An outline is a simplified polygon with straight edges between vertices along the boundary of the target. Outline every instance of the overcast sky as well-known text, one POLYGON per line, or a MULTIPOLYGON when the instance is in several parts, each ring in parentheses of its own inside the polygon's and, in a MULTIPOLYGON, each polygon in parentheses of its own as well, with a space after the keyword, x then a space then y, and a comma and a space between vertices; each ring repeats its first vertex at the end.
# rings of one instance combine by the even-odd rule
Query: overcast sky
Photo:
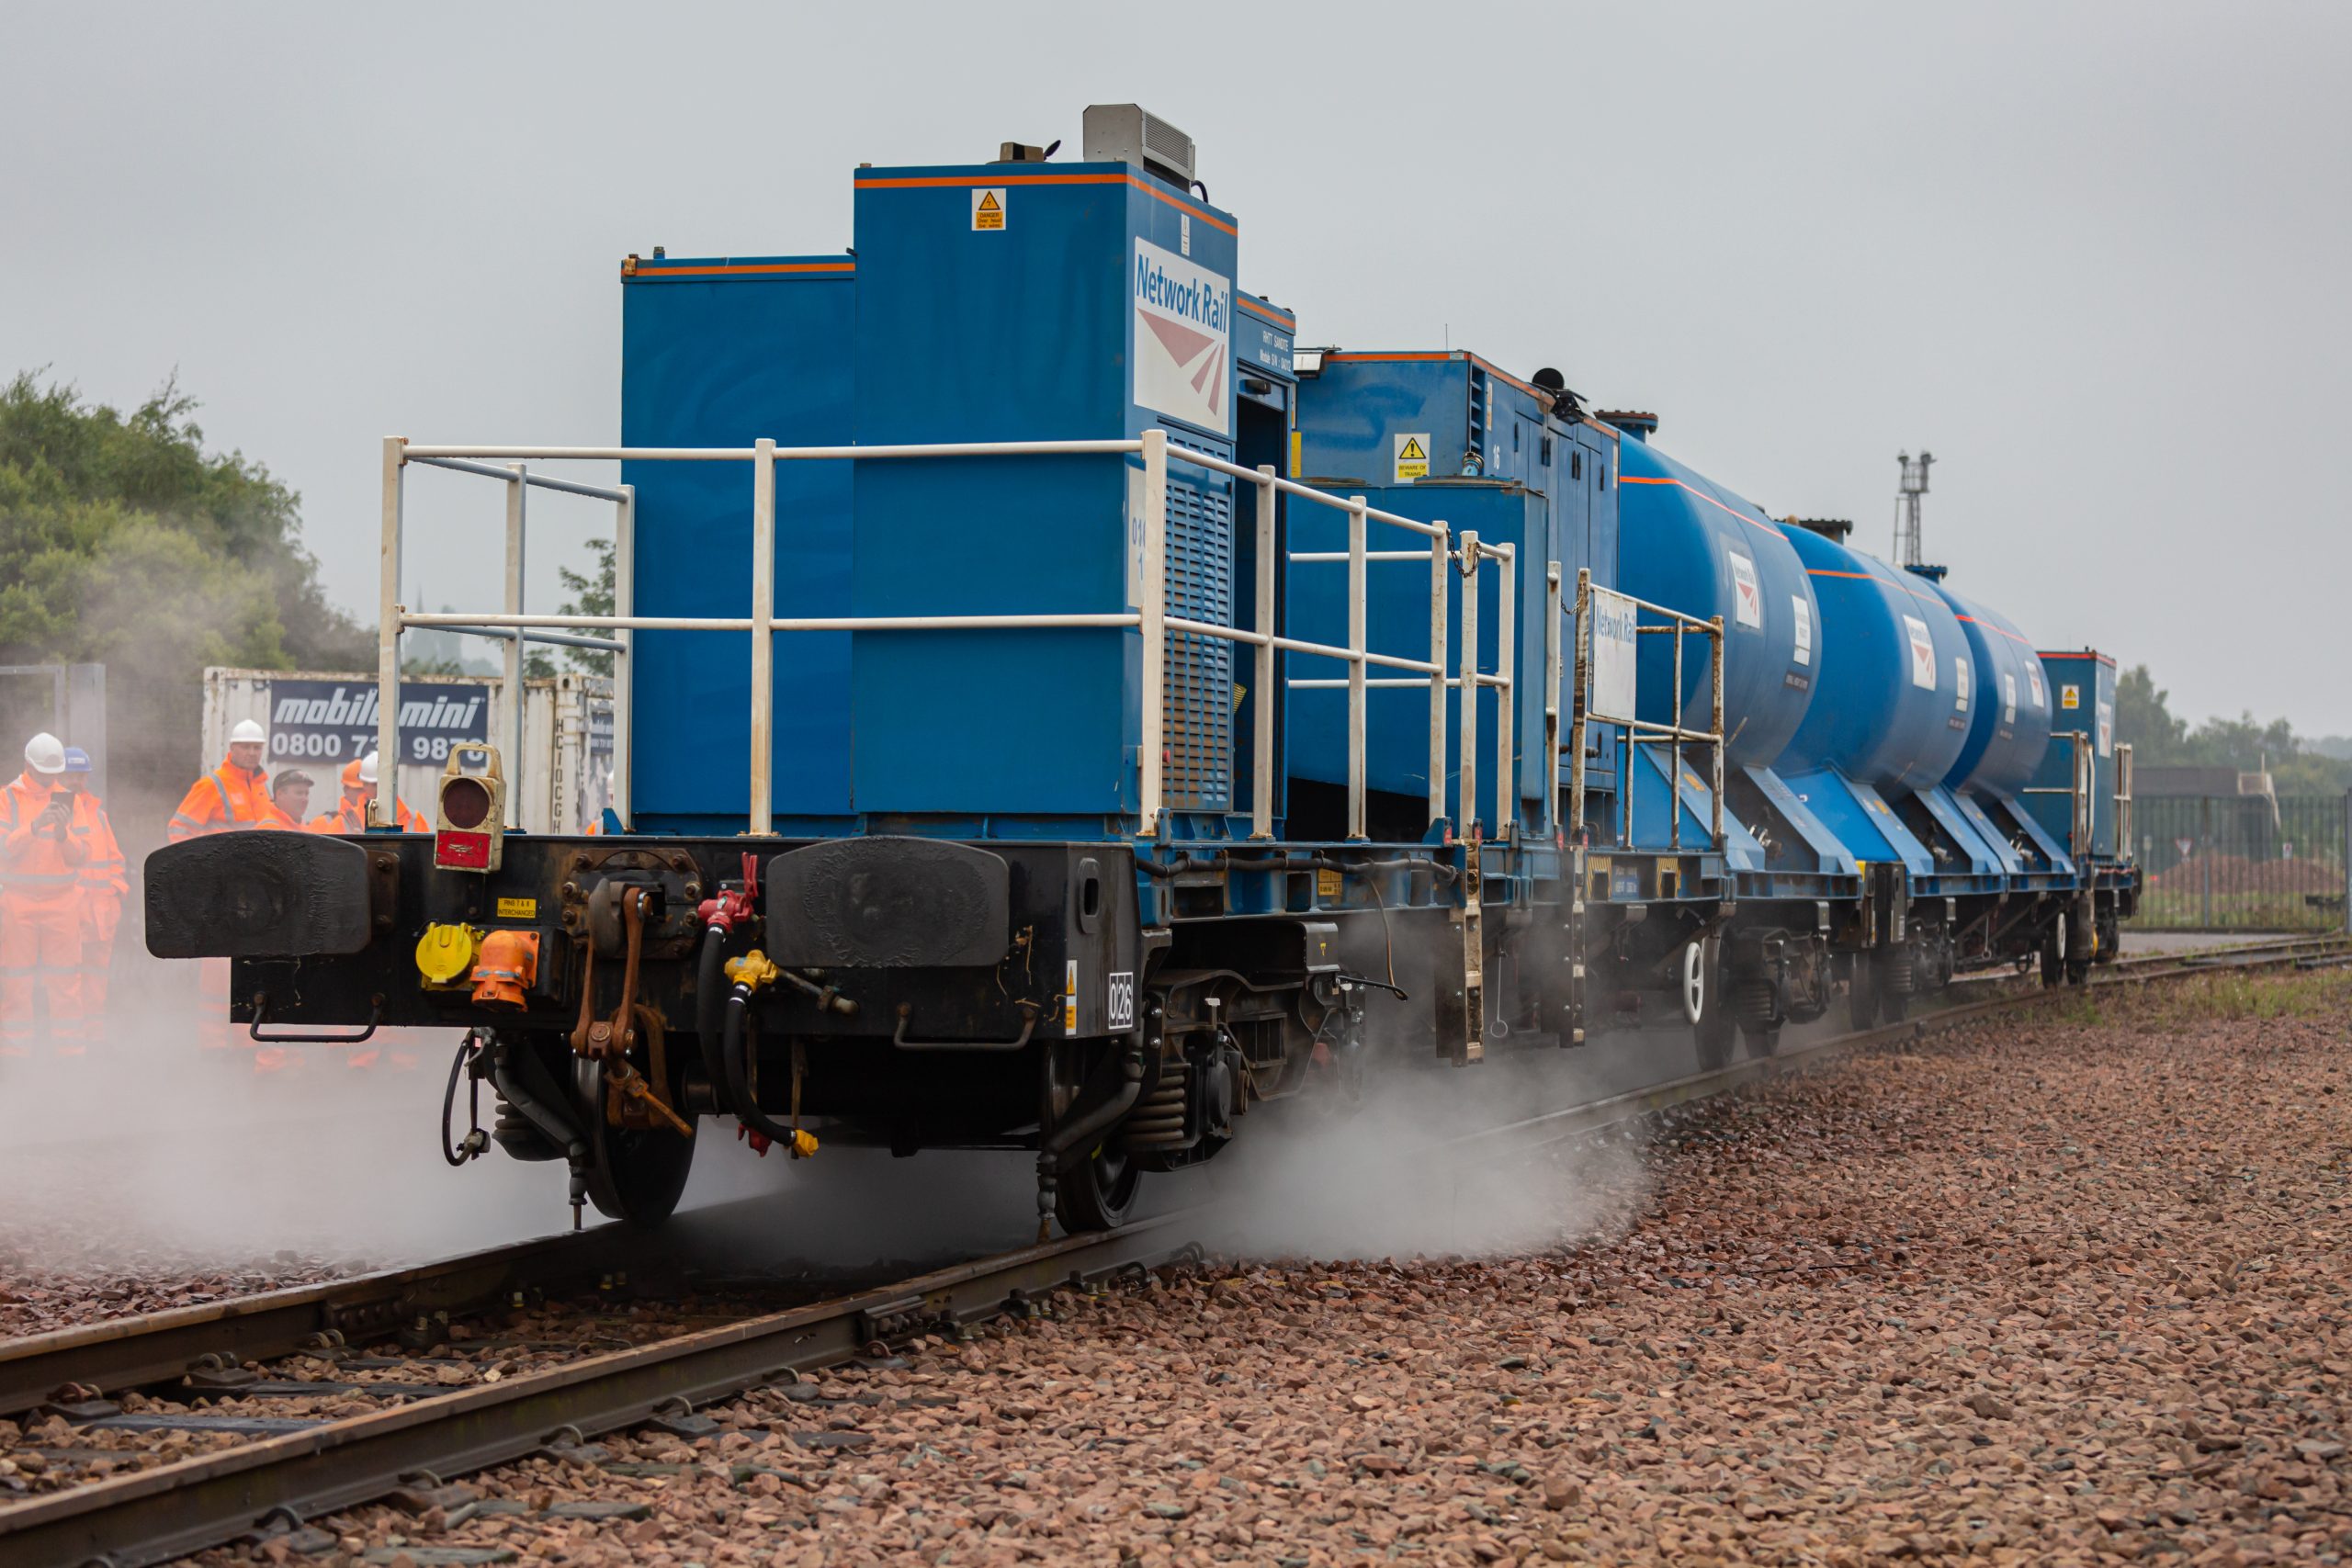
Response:
MULTIPOLYGON (((2005 608, 2043 648, 2088 644, 2154 667, 2182 713, 2287 715, 2302 731, 2352 733, 2346 602, 2352 551, 2336 456, 2352 400, 2352 6, 2339 5, 1279 6, 246 6, 0 7, 0 371, 40 367, 103 401, 134 404, 176 367, 212 441, 265 461, 303 493, 307 537, 336 600, 373 619, 379 438, 595 444, 617 439, 620 256, 836 250, 848 243, 854 164, 985 160, 1001 140, 1075 141, 1083 104, 1138 100, 1193 135, 1212 198, 1241 218, 1242 285, 1298 310, 1302 344, 1474 349, 1521 373, 1552 364, 1596 404, 1657 409, 1662 446, 1775 512, 1855 517, 1860 545, 1887 552, 1898 448, 1936 452, 1927 543, 1963 592, 2005 608)), ((411 576, 434 604, 492 604, 496 571, 468 590, 458 553, 500 514, 495 486, 436 474, 413 486, 411 576)), ((609 518, 585 502, 535 500, 534 604, 554 604, 553 565, 609 518)))

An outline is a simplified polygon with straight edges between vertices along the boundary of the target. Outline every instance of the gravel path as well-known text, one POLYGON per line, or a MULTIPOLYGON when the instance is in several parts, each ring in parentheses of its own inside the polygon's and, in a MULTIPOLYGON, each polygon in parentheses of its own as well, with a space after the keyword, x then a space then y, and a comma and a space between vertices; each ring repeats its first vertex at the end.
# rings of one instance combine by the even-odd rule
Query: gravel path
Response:
MULTIPOLYGON (((719 1407, 720 1437, 616 1436, 599 1463, 529 1462, 475 1479, 468 1491, 326 1520, 345 1552, 424 1565, 453 1548, 564 1562, 1878 1562, 2337 1561, 2352 1553, 2352 1461, 2346 1459, 2352 1268, 2352 976, 2220 977, 2133 1000, 2100 996, 1789 1079, 1709 1111, 1660 1139, 1604 1232, 1509 1260, 1211 1266, 1057 1307, 1058 1314, 719 1407)), ((205 1560, 265 1561, 285 1544, 205 1560)))

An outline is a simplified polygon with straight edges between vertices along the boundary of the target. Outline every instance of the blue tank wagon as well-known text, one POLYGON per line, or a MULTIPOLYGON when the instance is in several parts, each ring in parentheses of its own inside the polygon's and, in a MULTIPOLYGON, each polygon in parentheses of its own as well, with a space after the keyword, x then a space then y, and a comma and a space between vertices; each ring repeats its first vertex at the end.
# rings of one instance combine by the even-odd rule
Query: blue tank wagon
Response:
POLYGON ((605 832, 568 838, 508 829, 492 749, 453 760, 429 833, 243 836, 159 851, 145 874, 152 952, 232 959, 232 1017, 273 1041, 424 1024, 469 1031, 454 1068, 492 1088, 496 1125, 452 1148, 565 1163, 578 1204, 652 1224, 677 1201, 705 1120, 805 1156, 825 1142, 1019 1150, 1035 1160, 1040 1212, 1076 1230, 1119 1224, 1144 1178, 1211 1158, 1267 1100, 1354 1092, 1365 1076, 1577 1045, 1611 1025, 1679 1015, 1719 1060, 1740 1027, 1759 1052, 1844 987, 1875 1015, 1896 967, 2009 962, 2096 951, 2137 884, 2111 794, 2129 792, 2106 725, 2112 679, 2052 655, 2047 676, 2084 700, 2042 718, 1989 696, 2042 671, 2005 622, 1782 522, 1648 445, 1654 419, 1589 414, 1562 379, 1452 351, 1300 353, 1291 310, 1238 288, 1241 222, 1194 185, 1190 140, 1131 105, 1089 109, 1081 161, 1008 143, 995 162, 856 170, 854 245, 831 254, 630 258, 623 266, 622 447, 385 446, 385 558, 398 561, 405 470, 434 462, 616 502, 623 571, 615 616, 526 615, 513 575, 503 612, 425 615, 401 610, 387 574, 381 664, 395 680, 402 628, 459 625, 609 639, 618 657, 621 756, 605 832), (558 456, 618 459, 616 490, 506 469, 558 456))

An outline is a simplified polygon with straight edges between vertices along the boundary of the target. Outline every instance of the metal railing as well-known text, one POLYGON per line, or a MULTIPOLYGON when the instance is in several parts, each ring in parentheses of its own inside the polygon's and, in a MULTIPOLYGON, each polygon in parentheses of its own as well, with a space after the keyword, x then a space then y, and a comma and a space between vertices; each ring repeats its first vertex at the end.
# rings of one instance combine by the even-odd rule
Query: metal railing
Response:
MULTIPOLYGON (((2091 749, 2092 736, 2080 730, 2057 730, 2051 737, 2053 745, 2064 741, 2069 748, 2069 784, 2065 786, 2045 785, 2028 786, 2018 791, 2021 795, 2064 795, 2070 799, 2067 852, 2081 874, 2095 845, 2094 820, 2095 759, 2091 749)), ((2119 839, 2119 845, 2128 844, 2128 840, 2119 839)))
POLYGON ((2114 804, 2118 858, 2128 861, 2133 858, 2136 828, 2133 746, 2127 742, 2118 742, 2113 746, 2117 782, 2114 804))
MULTIPOLYGON (((1285 683, 1294 690, 1347 689, 1351 735, 1363 728, 1366 690, 1427 687, 1430 694, 1429 823, 1433 827, 1446 818, 1446 693, 1483 687, 1498 691, 1494 820, 1498 836, 1514 835, 1518 826, 1515 739, 1516 547, 1481 544, 1475 530, 1463 531, 1458 547, 1448 549, 1445 524, 1420 525, 1368 508, 1357 495, 1350 498, 1351 547, 1347 552, 1303 551, 1287 554, 1290 563, 1347 562, 1350 571, 1351 647, 1363 641, 1358 612, 1366 602, 1366 567, 1377 561, 1427 562, 1430 572, 1430 658, 1425 661, 1367 656, 1388 666, 1423 671, 1422 677, 1366 678, 1359 665, 1346 678, 1293 677, 1285 683), (1476 669, 1479 608, 1475 578, 1481 561, 1494 561, 1498 567, 1498 661, 1491 674, 1476 669), (1432 541, 1430 551, 1364 551, 1359 510, 1366 519, 1429 529, 1432 541), (1447 668, 1449 575, 1464 577, 1458 671, 1447 668)), ((1464 701, 1457 713, 1461 762, 1456 798, 1463 837, 1478 837, 1477 716, 1476 701, 1464 701)), ((1351 793, 1350 837, 1363 837, 1360 792, 1351 793)))
POLYGON ((1589 569, 1578 569, 1575 617, 1576 634, 1572 721, 1567 747, 1571 754, 1569 834, 1572 841, 1583 842, 1586 825, 1587 766, 1590 728, 1599 725, 1620 733, 1619 771, 1623 846, 1635 849, 1634 798, 1638 747, 1668 746, 1669 848, 1679 852, 1682 847, 1682 747, 1703 746, 1710 755, 1710 835, 1713 847, 1723 848, 1724 760, 1724 629, 1721 616, 1702 619, 1622 593, 1615 595, 1635 612, 1635 636, 1672 636, 1672 722, 1592 714, 1590 698, 1595 671, 1591 574, 1589 569), (1711 727, 1704 730, 1690 729, 1684 724, 1684 641, 1686 635, 1703 635, 1709 640, 1712 699, 1711 727), (1639 625, 1642 612, 1663 618, 1661 624, 1639 625))
MULTIPOLYGON (((399 638, 406 628, 433 628, 506 639, 510 681, 519 673, 523 640, 609 649, 616 656, 615 814, 628 826, 632 633, 642 629, 751 633, 749 831, 771 835, 775 633, 1137 627, 1139 635, 1138 837, 1158 836, 1163 811, 1166 640, 1171 631, 1252 646, 1261 701, 1255 714, 1250 837, 1272 839, 1274 788, 1272 734, 1273 656, 1277 649, 1340 660, 1349 665, 1348 836, 1365 838, 1364 691, 1370 664, 1412 671, 1432 686, 1432 780, 1444 778, 1445 604, 1449 539, 1444 526, 1396 515, 1278 477, 1269 465, 1251 469, 1170 444, 1157 429, 1132 439, 786 447, 763 437, 749 447, 593 447, 424 445, 391 436, 383 441, 379 636, 379 755, 397 756, 399 638), (777 521, 775 476, 777 462, 1111 455, 1140 457, 1143 476, 1138 604, 1122 612, 873 616, 778 616, 774 610, 777 521), (530 461, 748 461, 753 468, 750 616, 644 616, 634 614, 634 488, 586 485, 529 473, 530 461), (405 468, 412 462, 492 477, 508 483, 505 606, 499 614, 409 612, 399 601, 405 468), (1168 467, 1170 460, 1250 483, 1256 492, 1256 603, 1250 629, 1168 615, 1166 605, 1168 467), (526 614, 523 607, 524 492, 532 486, 614 502, 617 508, 615 612, 608 615, 526 614), (1344 648, 1284 637, 1275 631, 1275 511, 1280 493, 1346 511, 1350 516, 1349 642, 1344 648), (1374 521, 1430 537, 1432 581, 1432 658, 1415 660, 1366 648, 1365 527, 1374 521)), ((1462 680, 1510 687, 1509 553, 1463 536, 1466 637, 1462 680), (1492 678, 1476 671, 1476 572, 1482 558, 1505 562, 1503 669, 1492 678)), ((1475 704, 1464 704, 1463 809, 1467 822, 1475 806, 1475 704)), ((397 820, 396 769, 380 769, 376 807, 382 821, 397 820)), ((1431 784, 1432 816, 1442 810, 1439 783, 1431 784)))

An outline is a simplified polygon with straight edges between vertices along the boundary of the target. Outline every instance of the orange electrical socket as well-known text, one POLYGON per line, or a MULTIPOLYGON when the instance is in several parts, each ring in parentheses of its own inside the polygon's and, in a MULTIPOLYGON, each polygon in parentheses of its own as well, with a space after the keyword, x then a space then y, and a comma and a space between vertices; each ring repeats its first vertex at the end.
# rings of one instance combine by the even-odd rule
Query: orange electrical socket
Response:
POLYGON ((473 983, 472 1000, 479 1004, 521 1009, 526 1005, 524 992, 536 983, 540 935, 535 931, 499 930, 491 931, 483 941, 470 976, 473 983))

